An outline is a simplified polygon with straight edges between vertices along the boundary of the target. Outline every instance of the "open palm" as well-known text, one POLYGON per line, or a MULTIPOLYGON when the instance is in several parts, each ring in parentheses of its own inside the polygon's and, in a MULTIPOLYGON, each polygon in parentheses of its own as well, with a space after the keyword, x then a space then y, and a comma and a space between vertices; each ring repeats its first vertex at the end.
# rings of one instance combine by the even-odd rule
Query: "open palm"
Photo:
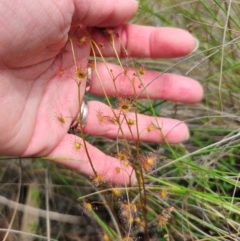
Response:
MULTIPOLYGON (((53 157, 54 161, 86 174, 94 175, 85 148, 75 152, 72 143, 82 143, 80 138, 68 133, 72 120, 79 113, 78 95, 76 84, 71 76, 75 68, 71 48, 68 39, 71 31, 74 24, 80 23, 88 28, 94 39, 102 42, 107 41, 101 32, 91 27, 117 27, 116 30, 119 34, 119 41, 116 41, 116 47, 121 53, 120 40, 133 57, 178 57, 190 53, 195 47, 195 39, 185 31, 171 28, 161 28, 145 27, 134 25, 123 25, 123 23, 133 15, 137 9, 137 2, 127 0, 106 1, 89 0, 36 1, 24 0, 20 1, 7 1, 0 3, 0 18, 1 22, 0 33, 0 117, 0 151, 1 155, 22 156, 44 156, 53 157), (64 123, 58 120, 64 116, 64 123), (59 71, 65 73, 60 76, 59 71)), ((188 78, 175 75, 163 74, 147 88, 150 98, 158 98, 189 103, 193 103, 200 100, 202 96, 202 88, 197 82, 188 78)), ((131 171, 130 167, 126 168, 122 175, 116 176, 116 168, 120 164, 115 158, 106 155, 92 145, 87 144, 88 152, 95 168, 98 173, 107 173, 107 179, 116 182, 122 182, 123 176, 127 177, 131 171)), ((99 102, 93 101, 88 103, 89 112, 84 129, 85 133, 113 138, 117 137, 118 131, 117 126, 101 126, 96 116, 96 108, 100 108, 107 115, 112 115, 109 107, 99 102)), ((180 125, 178 120, 159 118, 168 141, 172 143, 177 143, 186 139, 188 135, 188 130, 185 124, 180 125)), ((141 139, 145 141, 164 141, 159 133, 144 133, 145 124, 152 121, 150 116, 139 116, 139 128, 142 132, 141 139)), ((87 68, 90 51, 90 45, 86 44, 75 49, 77 65, 83 69, 87 68)), ((111 81, 105 67, 100 62, 97 67, 108 95, 114 95, 116 90, 109 82, 111 81)), ((94 73, 90 90, 91 94, 103 95, 101 87, 94 73)), ((116 84, 119 91, 127 96, 133 95, 128 83, 123 81, 116 84)), ((147 70, 143 79, 146 85, 160 73, 147 70)), ((107 56, 114 56, 112 48, 106 46, 103 52, 107 56)), ((109 65, 115 74, 121 71, 120 67, 113 65, 109 65)), ((126 126, 125 137, 132 138, 126 126)), ((84 88, 82 88, 81 97, 83 97, 84 88)), ((144 97, 143 93, 140 97, 144 97)))

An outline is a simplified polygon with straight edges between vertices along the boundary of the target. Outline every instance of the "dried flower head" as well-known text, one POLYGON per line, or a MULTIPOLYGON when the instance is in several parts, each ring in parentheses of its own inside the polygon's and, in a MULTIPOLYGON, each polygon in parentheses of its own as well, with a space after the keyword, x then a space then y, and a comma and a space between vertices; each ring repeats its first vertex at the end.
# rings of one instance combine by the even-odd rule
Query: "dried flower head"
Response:
POLYGON ((140 161, 142 167, 147 173, 153 170, 156 166, 156 165, 158 158, 156 154, 155 154, 149 153, 151 154, 143 155, 141 156, 140 161))
POLYGON ((144 75, 145 73, 145 67, 142 65, 140 65, 137 70, 140 75, 144 75))
POLYGON ((83 45, 84 47, 87 41, 87 37, 85 36, 83 36, 79 38, 77 42, 78 46, 82 47, 83 45))
POLYGON ((117 174, 119 174, 121 172, 121 168, 120 167, 116 167, 115 169, 117 174))
POLYGON ((84 213, 88 215, 93 211, 93 208, 91 203, 87 201, 83 200, 81 207, 84 213))
POLYGON ((137 225, 139 233, 140 232, 144 232, 146 223, 144 222, 146 221, 142 220, 141 219, 139 216, 135 218, 135 224, 137 225))
POLYGON ((111 241, 109 235, 105 233, 103 233, 101 239, 103 241, 111 241))
POLYGON ((102 124, 104 122, 105 118, 105 117, 102 110, 95 110, 97 118, 99 123, 102 124))
POLYGON ((56 114, 55 117, 58 123, 62 126, 64 126, 66 123, 66 117, 65 117, 60 113, 58 114, 56 114))
POLYGON ((163 216, 159 216, 158 219, 158 226, 162 227, 163 226, 167 223, 167 219, 163 216))
POLYGON ((112 192, 114 196, 114 197, 119 198, 122 194, 122 190, 118 188, 114 188, 113 187, 112 192))
POLYGON ((128 153, 127 153, 123 151, 122 152, 118 152, 116 156, 118 160, 120 160, 121 163, 126 167, 128 167, 130 164, 129 160, 129 156, 128 153))
POLYGON ((128 155, 124 152, 118 152, 116 158, 117 156, 117 159, 121 160, 119 161, 124 161, 128 160, 128 155))
POLYGON ((126 203, 122 202, 120 203, 121 217, 124 218, 129 219, 131 216, 136 217, 137 217, 138 209, 137 210, 137 205, 134 203, 126 203))
POLYGON ((105 175, 98 174, 94 179, 93 177, 93 183, 95 187, 97 187, 101 184, 105 182, 105 175))
POLYGON ((165 200, 168 196, 168 193, 166 189, 164 188, 162 188, 159 192, 160 197, 165 200))
POLYGON ((164 209, 163 210, 161 214, 158 218, 158 226, 162 227, 164 225, 167 223, 171 216, 171 214, 174 210, 174 207, 170 207, 172 206, 168 207, 164 209))
POLYGON ((73 151, 79 152, 82 148, 84 148, 83 144, 81 140, 82 139, 77 138, 79 137, 74 137, 74 139, 71 144, 72 146, 73 151))
POLYGON ((83 68, 77 67, 76 71, 76 75, 77 79, 81 81, 87 77, 87 71, 82 69, 83 68))
POLYGON ((119 99, 118 97, 118 102, 117 106, 121 113, 125 114, 131 111, 132 109, 133 111, 133 101, 131 99, 125 98, 120 97, 119 99))
POLYGON ((152 123, 151 123, 147 126, 147 130, 149 133, 152 132, 152 131, 154 127, 152 123))
POLYGON ((127 124, 131 126, 135 124, 135 123, 134 119, 128 119, 127 122, 127 124))

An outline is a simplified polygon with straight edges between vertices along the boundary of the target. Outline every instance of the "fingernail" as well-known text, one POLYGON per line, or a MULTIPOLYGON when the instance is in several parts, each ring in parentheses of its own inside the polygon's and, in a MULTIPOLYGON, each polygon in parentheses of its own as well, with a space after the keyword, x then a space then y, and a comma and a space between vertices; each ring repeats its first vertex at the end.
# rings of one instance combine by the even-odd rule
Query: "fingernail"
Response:
POLYGON ((195 46, 193 50, 190 52, 193 53, 198 49, 200 43, 198 39, 194 37, 195 42, 195 46))

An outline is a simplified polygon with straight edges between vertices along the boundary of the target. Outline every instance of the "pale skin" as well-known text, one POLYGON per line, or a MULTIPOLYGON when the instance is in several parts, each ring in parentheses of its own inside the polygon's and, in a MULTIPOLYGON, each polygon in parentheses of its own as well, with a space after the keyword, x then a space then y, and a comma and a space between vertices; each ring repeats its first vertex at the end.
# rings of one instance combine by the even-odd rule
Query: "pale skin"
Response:
MULTIPOLYGON (((74 143, 83 143, 81 138, 68 133, 69 128, 73 117, 77 116, 79 109, 76 84, 70 74, 73 73, 74 67, 73 59, 68 39, 68 34, 72 25, 78 22, 87 27, 114 27, 119 35, 116 39, 116 47, 120 55, 120 41, 133 57, 145 57, 164 58, 186 56, 196 48, 196 41, 189 33, 183 30, 172 28, 158 28, 124 24, 137 10, 138 5, 136 1, 130 0, 107 0, 103 1, 93 0, 67 0, 37 1, 23 0, 19 1, 9 0, 0 3, 0 99, 0 155, 5 155, 27 157, 32 156, 51 157, 53 161, 61 164, 69 168, 88 175, 94 176, 85 148, 74 150, 74 143), (61 76, 57 73, 59 68, 65 73, 61 76), (64 124, 59 121, 59 117, 64 117, 64 124)), ((201 100, 203 93, 201 85, 196 81, 190 78, 165 73, 155 80, 147 89, 150 97, 154 99, 163 99, 187 103, 195 103, 201 100)), ((125 167, 120 173, 116 171, 121 165, 115 157, 108 156, 90 144, 86 143, 89 155, 94 166, 99 175, 105 175, 106 180, 117 183, 129 182, 129 175, 132 171, 131 167, 125 167)), ((100 124, 95 111, 99 109, 106 115, 112 116, 112 110, 103 103, 91 100, 88 104, 89 113, 83 129, 84 133, 111 138, 115 139, 119 133, 117 125, 100 124)), ((179 143, 185 140, 189 136, 187 126, 180 121, 168 118, 158 118, 158 122, 162 127, 162 132, 169 143, 179 143)), ((164 142, 162 135, 158 132, 146 132, 146 126, 153 121, 153 117, 139 115, 138 119, 141 140, 160 143, 164 142)), ((97 70, 103 81, 103 84, 108 95, 116 95, 116 91, 111 83, 111 79, 103 63, 97 63, 97 70)), ((75 49, 77 64, 86 70, 91 47, 87 44, 75 49)), ((114 52, 101 32, 94 29, 91 36, 95 41, 103 43, 106 47, 102 49, 104 56, 114 56, 114 52)), ((119 92, 127 96, 134 95, 128 81, 122 80, 116 83, 119 92)), ((90 93, 98 95, 104 95, 97 76, 93 72, 90 93)), ((160 74, 154 71, 146 70, 143 79, 145 85, 160 74)), ((133 137, 129 132, 127 125, 123 125, 124 135, 130 140, 137 137, 136 132, 133 137)), ((109 64, 110 68, 116 76, 122 69, 117 65, 109 64)), ((139 96, 145 98, 144 91, 139 96)), ((81 90, 81 99, 84 94, 81 90)), ((135 178, 133 173, 131 181, 135 178)))

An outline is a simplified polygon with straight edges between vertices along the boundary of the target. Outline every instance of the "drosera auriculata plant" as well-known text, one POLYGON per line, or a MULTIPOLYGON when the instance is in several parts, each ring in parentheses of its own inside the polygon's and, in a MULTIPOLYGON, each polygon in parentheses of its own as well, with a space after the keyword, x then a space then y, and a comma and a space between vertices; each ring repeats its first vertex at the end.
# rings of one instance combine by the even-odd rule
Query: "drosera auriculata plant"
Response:
MULTIPOLYGON (((234 34, 238 32, 240 24, 232 17, 225 31, 229 34, 225 35, 232 47, 223 45, 219 34, 226 25, 222 16, 227 15, 229 3, 220 1, 209 2, 205 1, 198 2, 188 1, 180 4, 176 1, 161 1, 162 8, 158 1, 142 1, 141 8, 161 22, 168 24, 172 21, 178 26, 189 28, 184 22, 190 22, 189 29, 197 34, 202 43, 200 47, 205 50, 193 54, 182 59, 163 61, 160 66, 156 67, 156 62, 150 60, 145 62, 133 58, 126 48, 122 45, 117 28, 94 28, 90 30, 80 23, 72 24, 70 39, 74 65, 74 69, 70 72, 63 69, 61 61, 56 69, 56 74, 60 80, 63 75, 69 75, 76 84, 79 94, 79 106, 81 106, 80 95, 81 81, 86 81, 87 67, 91 68, 102 89, 103 96, 102 101, 107 104, 110 112, 99 106, 95 106, 94 113, 100 128, 108 128, 117 132, 117 138, 109 145, 101 143, 98 146, 120 161, 115 170, 117 174, 122 175, 123 169, 131 166, 136 174, 136 183, 122 186, 109 183, 108 170, 103 174, 98 174, 89 158, 94 175, 88 178, 94 188, 94 192, 79 197, 79 204, 99 226, 99 240, 135 241, 202 240, 235 240, 239 233, 239 220, 234 215, 239 215, 240 211, 234 200, 234 194, 228 195, 225 189, 234 188, 235 192, 239 186, 238 172, 231 172, 232 168, 226 164, 233 156, 237 156, 236 147, 240 149, 234 138, 234 130, 226 125, 220 130, 211 126, 222 121, 223 116, 217 116, 219 110, 214 111, 211 116, 206 115, 218 101, 214 95, 209 92, 205 100, 207 104, 206 109, 199 105, 196 110, 191 106, 184 107, 177 102, 174 106, 167 102, 150 100, 148 88, 158 77, 147 83, 144 80, 148 69, 152 67, 163 74, 167 72, 174 72, 175 67, 179 68, 176 72, 188 75, 196 70, 198 66, 206 62, 208 63, 204 70, 192 75, 195 79, 205 79, 206 89, 217 90, 219 86, 217 81, 219 73, 213 72, 218 69, 219 54, 221 49, 229 47, 229 52, 233 51, 232 59, 226 55, 227 68, 222 69, 221 75, 228 74, 234 72, 229 79, 234 79, 238 73, 236 59, 238 47, 237 42, 239 38, 234 38, 234 34), (190 145, 185 144, 170 146, 162 130, 163 126, 158 120, 160 114, 169 116, 169 112, 164 112, 164 108, 172 111, 172 117, 178 118, 181 111, 181 117, 190 110, 183 119, 197 127, 192 129, 193 141, 190 145), (91 49, 92 58, 88 65, 83 67, 79 65, 74 52, 89 45, 91 49), (96 197, 111 218, 111 224, 100 219, 94 207, 94 202, 86 201, 90 197, 96 197), (97 69, 99 61, 107 74, 115 93, 108 96, 106 89, 106 85, 97 69), (153 136, 158 134, 164 141, 166 145, 148 144, 140 141, 141 137, 153 136), (221 138, 223 129, 232 137, 228 137, 234 144, 229 143, 225 145, 225 140, 210 144, 213 138, 221 138), (152 115, 152 119, 148 119, 143 123, 139 122, 139 113, 152 115), (114 54, 115 59, 104 57, 109 48, 114 54), (99 41, 92 38, 95 31, 102 35, 99 41), (119 65, 119 73, 112 68, 111 61, 119 65), (122 88, 121 83, 128 83, 126 91, 122 88), (188 67, 188 61, 193 61, 193 68, 188 67), (195 118, 195 114, 202 111, 203 115, 195 118), (199 145, 199 150, 195 150, 192 143, 199 145), (173 17, 169 17, 169 11, 176 13, 173 17), (222 165, 222 158, 225 154, 227 159, 222 165), (160 16, 156 9, 160 8, 162 12, 160 16), (207 20, 200 16, 199 12, 203 13, 207 20), (149 7, 150 3, 154 4, 155 8, 149 7), (142 101, 142 96, 146 96, 146 100, 142 101), (203 129, 206 124, 208 130, 203 129), (214 24, 211 22, 214 15, 214 24), (210 136, 209 131, 213 130, 210 136)), ((79 128, 74 134, 83 138, 82 144, 73 140, 71 144, 73 151, 88 151, 84 137, 88 137, 84 132, 79 118, 79 128)), ((236 107, 238 93, 233 88, 228 92, 228 80, 220 83, 227 88, 220 89, 221 95, 225 96, 229 94, 234 102, 230 109, 236 107)), ((69 122, 69 117, 57 112, 56 119, 63 128, 69 122)), ((222 98, 221 106, 225 102, 222 98)), ((229 109, 228 104, 225 111, 229 109)), ((235 4, 236 9, 240 8, 235 4)))
MULTIPOLYGON (((141 130, 138 126, 138 117, 139 91, 144 91, 142 80, 145 74, 146 66, 135 64, 131 57, 123 47, 128 63, 125 67, 115 47, 116 42, 120 42, 119 35, 115 29, 95 29, 95 31, 99 31, 108 42, 116 56, 117 61, 123 72, 115 76, 112 70, 108 68, 107 61, 103 56, 101 50, 103 47, 102 43, 95 42, 91 37, 91 33, 82 25, 78 23, 72 30, 79 37, 69 37, 73 59, 75 66, 75 75, 73 79, 76 83, 76 88, 81 89, 81 82, 86 80, 87 73, 87 69, 78 65, 75 55, 75 48, 81 48, 83 45, 90 44, 93 58, 89 65, 95 73, 102 88, 106 102, 111 110, 111 114, 105 114, 103 109, 96 107, 95 112, 99 125, 114 125, 118 130, 119 137, 117 138, 115 152, 114 156, 119 160, 119 167, 116 167, 116 173, 122 174, 121 168, 132 167, 137 177, 137 184, 123 187, 112 186, 112 197, 117 200, 118 207, 113 207, 113 203, 109 199, 109 194, 105 193, 104 189, 108 190, 111 185, 106 182, 107 178, 107 174, 98 174, 90 158, 89 161, 93 169, 94 176, 89 178, 93 185, 105 201, 103 205, 112 212, 111 216, 117 218, 115 228, 116 230, 107 228, 101 223, 98 224, 102 227, 102 232, 101 240, 108 240, 110 236, 116 240, 135 240, 140 232, 149 241, 149 230, 148 225, 149 221, 148 214, 148 197, 147 193, 149 188, 145 180, 145 173, 148 173, 154 169, 158 160, 157 154, 148 152, 144 153, 140 149, 140 140, 141 130), (117 101, 112 101, 105 91, 104 85, 99 74, 96 66, 99 58, 107 69, 116 93, 115 97, 117 101), (120 93, 117 87, 120 77, 129 82, 135 97, 128 98, 124 93, 120 93), (126 125, 130 136, 134 141, 129 142, 124 133, 123 125, 126 125), (138 193, 138 202, 134 201, 134 194, 138 193), (82 34, 77 34, 78 30, 82 34)), ((79 120, 80 129, 75 134, 83 138, 83 143, 73 140, 72 148, 75 152, 86 147, 83 131, 81 127, 81 121, 79 120)), ((96 219, 96 214, 90 203, 85 201, 85 197, 80 197, 80 204, 88 215, 96 219)), ((149 132, 154 128, 151 122, 146 130, 149 132)), ((80 90, 78 90, 79 96, 79 107, 81 103, 80 98, 80 90)), ((147 97, 148 101, 151 107, 152 101, 147 97)), ((60 117, 58 121, 63 122, 64 118, 60 117)), ((158 135, 162 135, 161 130, 158 135)), ((169 213, 168 219, 171 217, 169 213)))

